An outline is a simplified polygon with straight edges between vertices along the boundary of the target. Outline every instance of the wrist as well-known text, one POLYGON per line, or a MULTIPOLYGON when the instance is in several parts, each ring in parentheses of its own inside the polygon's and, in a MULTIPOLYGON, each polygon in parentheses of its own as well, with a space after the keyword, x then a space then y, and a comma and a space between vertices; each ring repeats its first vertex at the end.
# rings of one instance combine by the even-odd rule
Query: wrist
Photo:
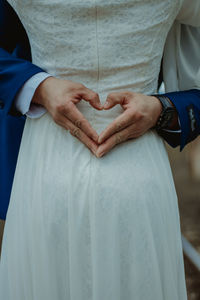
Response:
POLYGON ((45 98, 46 93, 47 92, 45 92, 48 85, 51 80, 55 78, 52 76, 50 76, 48 77, 41 82, 36 89, 32 99, 31 103, 33 103, 37 105, 41 105, 45 107, 46 106, 45 102, 46 96, 45 98))
POLYGON ((180 129, 178 119, 178 114, 174 105, 172 101, 168 98, 170 102, 174 108, 175 109, 174 116, 171 122, 168 127, 168 129, 175 130, 176 130, 180 129))
POLYGON ((162 105, 159 99, 155 96, 150 96, 152 101, 154 104, 154 110, 153 108, 154 114, 154 118, 153 127, 155 126, 162 112, 162 105))
POLYGON ((179 129, 178 116, 176 109, 174 105, 170 99, 164 95, 152 95, 154 96, 161 102, 162 108, 160 115, 157 122, 155 126, 155 129, 158 131, 168 129, 174 130, 179 129))

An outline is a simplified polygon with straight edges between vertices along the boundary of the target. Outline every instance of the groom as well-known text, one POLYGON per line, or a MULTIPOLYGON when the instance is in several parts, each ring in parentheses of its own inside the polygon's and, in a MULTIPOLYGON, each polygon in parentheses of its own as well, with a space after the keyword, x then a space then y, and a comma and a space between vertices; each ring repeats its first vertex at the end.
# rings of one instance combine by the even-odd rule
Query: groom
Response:
POLYGON ((31 63, 31 56, 29 42, 25 31, 18 17, 6 0, 0 0, 0 131, 0 200, 0 218, 5 220, 19 147, 25 119, 24 114, 33 119, 39 117, 47 110, 56 123, 68 130, 89 148, 97 157, 101 157, 113 148, 116 144, 131 138, 135 138, 141 135, 151 128, 156 126, 157 130, 173 148, 181 144, 181 149, 200 133, 200 122, 199 118, 200 104, 200 91, 195 89, 183 92, 170 93, 159 96, 150 96, 129 92, 118 92, 109 94, 105 105, 101 106, 98 94, 79 83, 55 78, 47 73, 39 67, 31 63), (105 129, 99 137, 89 123, 75 106, 82 98, 98 110, 111 108, 117 104, 121 104, 125 111, 105 129), (182 120, 180 129, 178 119, 182 120))

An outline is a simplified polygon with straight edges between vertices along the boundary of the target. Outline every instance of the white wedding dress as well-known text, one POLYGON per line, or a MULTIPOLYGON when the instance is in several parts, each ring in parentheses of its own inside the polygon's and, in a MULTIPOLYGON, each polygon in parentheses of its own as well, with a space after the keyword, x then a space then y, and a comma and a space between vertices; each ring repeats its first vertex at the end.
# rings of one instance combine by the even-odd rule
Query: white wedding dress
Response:
MULTIPOLYGON (((0 270, 0 300, 187 300, 178 206, 176 193, 167 154, 162 139, 152 130, 137 139, 132 139, 118 145, 102 158, 97 158, 77 139, 54 122, 48 113, 39 118, 26 120, 4 232, 0 270)), ((79 82, 99 93, 102 104, 110 92, 127 90, 150 94, 156 92, 160 63, 167 34, 175 19, 182 2, 178 0, 12 0, 8 1, 15 9, 24 25, 30 39, 33 62, 54 76, 79 82)), ((99 133, 123 111, 119 105, 107 111, 96 111, 83 99, 77 106, 99 133)))

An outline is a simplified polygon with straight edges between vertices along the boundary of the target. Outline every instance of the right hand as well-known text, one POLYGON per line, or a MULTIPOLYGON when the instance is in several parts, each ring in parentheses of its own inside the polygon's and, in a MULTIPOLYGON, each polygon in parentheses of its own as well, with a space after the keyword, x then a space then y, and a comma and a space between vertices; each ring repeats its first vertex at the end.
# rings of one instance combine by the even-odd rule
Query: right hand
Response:
POLYGON ((82 84, 68 80, 59 79, 54 77, 48 77, 38 86, 35 92, 33 97, 32 102, 44 106, 51 115, 53 119, 57 124, 70 131, 71 134, 79 139, 83 143, 95 154, 97 150, 98 144, 98 134, 92 127, 88 121, 78 109, 77 110, 76 104, 83 99, 83 100, 87 101, 96 109, 100 110, 103 108, 100 102, 98 94, 91 90, 87 88, 82 84))

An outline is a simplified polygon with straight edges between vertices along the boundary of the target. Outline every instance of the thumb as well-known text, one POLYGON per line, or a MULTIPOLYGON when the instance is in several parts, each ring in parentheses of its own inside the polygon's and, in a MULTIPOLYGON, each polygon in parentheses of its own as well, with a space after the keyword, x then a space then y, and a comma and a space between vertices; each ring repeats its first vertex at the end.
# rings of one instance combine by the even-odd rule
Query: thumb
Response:
POLYGON ((91 106, 92 106, 97 109, 100 110, 102 109, 102 105, 100 101, 99 95, 95 92, 87 88, 86 89, 84 93, 82 93, 83 99, 89 102, 91 106))
POLYGON ((121 103, 121 97, 120 93, 112 93, 108 95, 106 101, 103 106, 104 109, 109 109, 115 106, 116 105, 121 103))

